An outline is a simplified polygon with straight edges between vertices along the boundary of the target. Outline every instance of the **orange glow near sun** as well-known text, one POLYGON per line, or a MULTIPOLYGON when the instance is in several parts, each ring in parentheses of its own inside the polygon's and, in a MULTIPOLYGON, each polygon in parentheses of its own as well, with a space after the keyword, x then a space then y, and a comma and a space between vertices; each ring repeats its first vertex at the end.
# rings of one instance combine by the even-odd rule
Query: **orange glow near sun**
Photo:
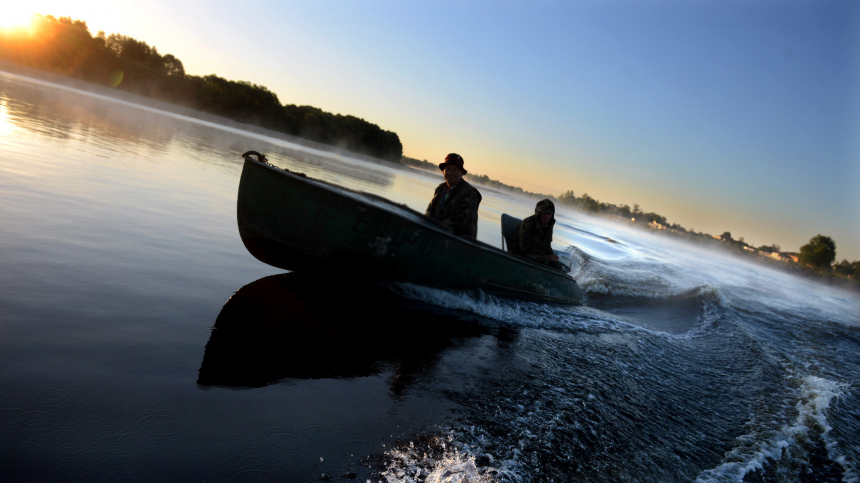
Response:
POLYGON ((34 13, 26 2, 15 3, 11 3, 4 6, 0 15, 0 28, 7 30, 18 30, 16 29, 29 30, 32 26, 34 13))

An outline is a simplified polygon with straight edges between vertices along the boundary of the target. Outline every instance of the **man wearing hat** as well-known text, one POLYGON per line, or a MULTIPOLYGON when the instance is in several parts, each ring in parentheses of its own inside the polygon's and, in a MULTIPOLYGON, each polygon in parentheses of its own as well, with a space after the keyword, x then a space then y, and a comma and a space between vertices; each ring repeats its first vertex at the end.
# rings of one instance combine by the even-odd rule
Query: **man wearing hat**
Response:
POLYGON ((482 199, 481 193, 462 178, 467 172, 464 168, 464 162, 462 157, 455 153, 447 154, 444 162, 439 165, 444 174, 445 182, 437 187, 425 214, 453 230, 455 234, 468 237, 477 238, 478 207, 482 199))
POLYGON ((513 253, 560 270, 565 271, 551 247, 553 233, 554 217, 554 203, 547 198, 538 202, 535 209, 535 214, 524 219, 518 226, 516 240, 519 246, 510 246, 509 251, 513 253))

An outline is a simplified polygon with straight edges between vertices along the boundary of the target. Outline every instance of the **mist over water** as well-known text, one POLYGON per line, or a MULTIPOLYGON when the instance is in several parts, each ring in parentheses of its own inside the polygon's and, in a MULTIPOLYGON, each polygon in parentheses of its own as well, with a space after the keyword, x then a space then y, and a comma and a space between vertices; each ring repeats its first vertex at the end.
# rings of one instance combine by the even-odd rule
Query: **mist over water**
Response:
MULTIPOLYGON (((252 258, 239 239, 234 212, 243 151, 263 151, 273 164, 400 202, 423 212, 441 176, 355 159, 267 137, 0 73, 0 400, 0 479, 7 481, 100 481, 113 479, 439 482, 532 481, 860 481, 860 297, 660 236, 562 209, 557 214, 555 246, 573 251, 576 278, 587 295, 583 307, 561 307, 409 285, 371 283, 348 271, 285 274, 252 258)), ((500 213, 523 217, 533 213, 534 201, 483 188, 478 239, 500 247, 500 213)))

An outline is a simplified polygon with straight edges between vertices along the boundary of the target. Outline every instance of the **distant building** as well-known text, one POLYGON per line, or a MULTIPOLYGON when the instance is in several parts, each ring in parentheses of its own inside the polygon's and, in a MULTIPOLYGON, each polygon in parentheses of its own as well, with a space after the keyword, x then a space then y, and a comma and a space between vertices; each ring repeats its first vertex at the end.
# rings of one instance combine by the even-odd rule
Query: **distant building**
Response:
POLYGON ((785 262, 790 262, 799 263, 799 254, 792 252, 773 252, 768 255, 772 258, 785 262))
POLYGON ((742 248, 746 251, 754 252, 754 254, 758 250, 750 246, 746 245, 742 248))
POLYGON ((660 230, 665 230, 669 228, 669 226, 668 225, 664 225, 656 221, 652 221, 648 224, 651 229, 660 230))

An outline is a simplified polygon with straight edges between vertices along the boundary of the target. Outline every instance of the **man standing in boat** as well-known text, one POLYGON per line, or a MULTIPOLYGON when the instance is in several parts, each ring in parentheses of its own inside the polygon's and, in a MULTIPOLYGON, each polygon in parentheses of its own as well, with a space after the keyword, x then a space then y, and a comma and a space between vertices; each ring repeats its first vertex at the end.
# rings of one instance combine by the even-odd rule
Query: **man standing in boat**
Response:
POLYGON ((513 253, 530 259, 536 262, 548 265, 564 272, 564 267, 559 261, 558 256, 554 254, 551 245, 555 221, 554 216, 554 203, 547 198, 538 202, 535 209, 535 214, 524 219, 517 228, 516 235, 517 246, 510 246, 509 251, 513 253))
POLYGON ((477 232, 478 210, 482 197, 479 191, 462 178, 467 172, 464 167, 464 159, 456 153, 447 154, 444 162, 439 165, 444 175, 445 181, 436 188, 434 195, 425 214, 453 230, 455 234, 472 238, 476 238, 477 232))

